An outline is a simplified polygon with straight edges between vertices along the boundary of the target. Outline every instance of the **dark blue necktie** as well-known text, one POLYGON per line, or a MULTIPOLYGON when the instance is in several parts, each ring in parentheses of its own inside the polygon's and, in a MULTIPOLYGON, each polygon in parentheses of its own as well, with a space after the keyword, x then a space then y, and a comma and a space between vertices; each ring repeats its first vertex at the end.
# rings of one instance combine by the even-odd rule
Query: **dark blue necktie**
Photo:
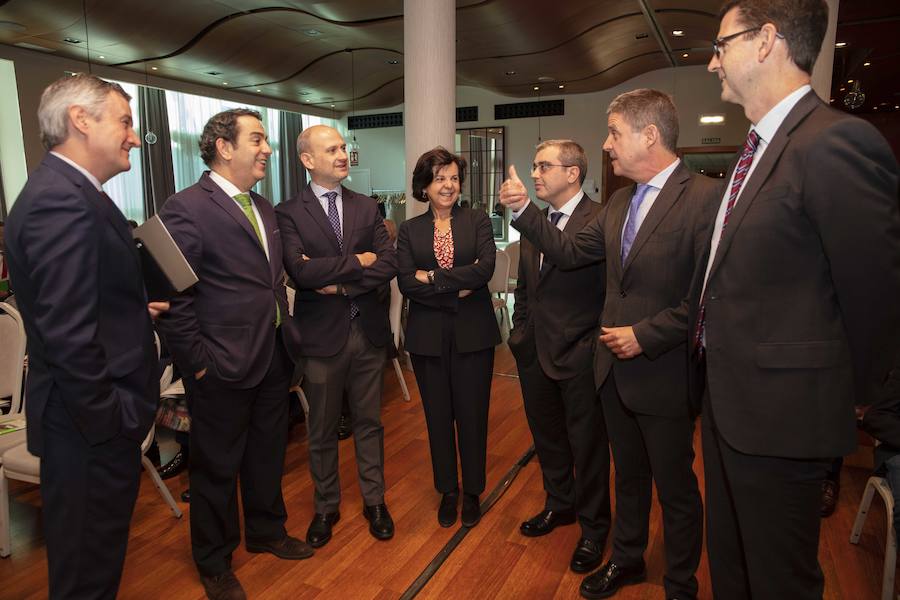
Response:
MULTIPOLYGON (((338 242, 341 253, 343 253, 343 239, 340 218, 336 204, 337 192, 333 191, 329 191, 323 195, 328 201, 328 207, 327 216, 335 234, 338 242)), ((350 305, 350 316, 351 320, 355 318, 359 315, 359 309, 355 302, 351 300, 350 305)))
MULTIPOLYGON (((549 214, 550 221, 554 227, 557 227, 559 222, 564 214, 560 211, 551 211, 549 214)), ((543 276, 549 268, 549 263, 542 254, 542 261, 540 271, 540 275, 543 276)))

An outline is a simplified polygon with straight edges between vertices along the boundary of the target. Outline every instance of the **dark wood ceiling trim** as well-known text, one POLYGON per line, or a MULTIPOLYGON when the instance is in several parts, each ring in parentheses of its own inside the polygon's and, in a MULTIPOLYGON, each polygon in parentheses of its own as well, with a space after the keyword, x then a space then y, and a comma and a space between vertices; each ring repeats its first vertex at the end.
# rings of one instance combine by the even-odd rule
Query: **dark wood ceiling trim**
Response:
POLYGON ((240 18, 260 14, 278 12, 285 12, 305 15, 330 24, 352 27, 364 26, 396 20, 402 20, 403 14, 352 21, 344 21, 329 19, 305 10, 287 7, 261 7, 255 9, 229 14, 212 22, 195 35, 185 44, 179 48, 165 55, 144 58, 112 64, 109 66, 120 67, 152 61, 163 60, 177 56, 191 49, 207 35, 222 25, 240 18))
POLYGON ((647 21, 653 35, 662 50, 668 61, 672 67, 677 67, 677 62, 675 59, 667 38, 662 32, 653 10, 648 4, 647 0, 637 0, 642 13, 647 21))
MULTIPOLYGON (((389 85, 404 80, 403 76, 389 80, 383 84, 382 84, 365 94, 355 97, 356 101, 362 100, 376 93, 389 85)), ((311 106, 316 106, 330 104, 334 104, 351 102, 351 99, 345 99, 341 100, 333 100, 324 102, 308 103, 311 106)))
POLYGON ((503 59, 536 55, 552 51, 560 48, 586 35, 594 30, 619 20, 641 16, 640 11, 618 16, 602 21, 567 39, 553 46, 533 51, 513 54, 484 56, 475 57, 457 60, 457 63, 479 61, 489 59, 503 59))
MULTIPOLYGON (((628 57, 606 68, 581 78, 569 79, 554 81, 554 85, 560 83, 567 84, 580 82, 588 80, 604 74, 609 71, 627 62, 641 58, 663 53, 657 49, 655 51, 647 52, 628 57)), ((513 84, 498 86, 490 86, 498 90, 502 90, 525 87, 531 87, 533 83, 525 84, 513 84)))

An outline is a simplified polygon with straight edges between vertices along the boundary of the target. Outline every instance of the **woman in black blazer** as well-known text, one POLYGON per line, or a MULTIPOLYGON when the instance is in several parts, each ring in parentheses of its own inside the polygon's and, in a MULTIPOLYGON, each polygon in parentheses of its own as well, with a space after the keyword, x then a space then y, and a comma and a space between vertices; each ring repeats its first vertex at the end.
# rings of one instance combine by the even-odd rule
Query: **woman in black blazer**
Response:
POLYGON ((398 241, 399 288, 410 301, 405 341, 411 357, 424 408, 429 437, 435 487, 443 495, 437 517, 441 526, 450 527, 456 520, 459 494, 457 473, 456 442, 458 438, 463 487, 462 524, 470 528, 480 520, 479 496, 485 488, 485 473, 488 412, 495 345, 500 344, 500 335, 487 286, 494 270, 496 252, 491 223, 485 212, 460 207, 456 204, 465 175, 466 161, 440 147, 422 155, 415 166, 412 182, 413 195, 418 200, 429 203, 429 211, 401 224, 398 241))

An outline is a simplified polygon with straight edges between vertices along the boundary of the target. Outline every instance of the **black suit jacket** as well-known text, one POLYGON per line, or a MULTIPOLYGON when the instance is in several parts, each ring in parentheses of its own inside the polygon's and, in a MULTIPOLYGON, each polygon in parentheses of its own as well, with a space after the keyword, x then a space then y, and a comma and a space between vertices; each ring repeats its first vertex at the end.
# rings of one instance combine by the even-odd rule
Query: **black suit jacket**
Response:
MULTIPOLYGON (((854 404, 869 404, 881 393, 896 350, 900 325, 900 221, 897 204, 898 166, 887 143, 871 124, 827 107, 811 91, 788 113, 744 187, 719 244, 706 287, 706 368, 712 408, 719 432, 733 448, 748 454, 800 458, 841 456, 852 451, 856 444, 854 404)), ((701 272, 693 286, 689 329, 695 332, 703 279, 701 272)), ((696 398, 703 390, 697 381, 692 387, 696 398)))
POLYGON ((454 338, 456 350, 461 353, 477 351, 492 347, 500 343, 500 335, 487 286, 495 268, 496 252, 490 220, 484 211, 453 206, 451 224, 454 247, 454 267, 448 270, 439 267, 433 250, 434 234, 433 214, 430 210, 401 224, 398 236, 399 288, 410 301, 405 340, 406 349, 411 353, 429 356, 441 356, 444 314, 454 314, 454 338), (415 279, 416 270, 435 271, 435 284, 424 284, 415 279), (460 290, 473 290, 465 299, 457 297, 460 290))
POLYGON ((378 288, 389 282, 397 273, 396 253, 374 200, 342 186, 343 222, 343 251, 324 210, 308 184, 298 196, 277 206, 276 213, 281 231, 285 269, 296 285, 294 320, 302 332, 301 355, 323 357, 332 356, 339 352, 348 338, 350 325, 350 299, 357 304, 364 333, 373 345, 380 347, 392 340, 388 316, 378 298, 378 288), (343 283, 349 296, 319 294, 314 290, 336 283, 343 283), (373 252, 379 257, 371 267, 363 268, 354 254, 373 252), (310 260, 301 259, 305 254, 310 260))
POLYGON ((76 169, 49 153, 27 181, 6 222, 5 235, 10 272, 28 338, 29 369, 26 387, 27 445, 31 454, 42 455, 42 418, 51 398, 54 406, 63 406, 89 444, 99 444, 120 434, 141 442, 152 424, 158 400, 158 373, 151 321, 148 313, 140 263, 129 226, 121 212, 76 169))
POLYGON ((263 221, 258 225, 265 230, 269 248, 268 259, 250 222, 240 207, 209 176, 208 171, 192 186, 170 197, 164 205, 159 215, 197 275, 200 282, 171 301, 171 310, 157 321, 174 359, 181 369, 192 374, 207 368, 219 379, 239 389, 253 387, 261 381, 268 371, 277 341, 275 323, 277 302, 282 316, 282 336, 289 353, 296 358, 298 338, 288 316, 281 252, 281 241, 273 209, 268 200, 253 192, 249 193, 263 221))
POLYGON ((616 191, 598 217, 575 236, 564 235, 543 225, 530 205, 514 222, 514 226, 539 241, 545 254, 560 265, 572 266, 607 256, 607 294, 601 322, 605 327, 632 326, 644 353, 632 359, 620 360, 601 342, 597 341, 594 356, 594 374, 597 387, 602 386, 612 368, 620 396, 628 408, 639 413, 666 416, 682 416, 690 413, 687 389, 687 297, 695 270, 704 266, 703 260, 722 187, 721 182, 691 172, 681 163, 670 175, 640 227, 624 266, 621 260, 622 232, 635 186, 627 186, 616 191))
MULTIPOLYGON (((514 327, 507 342, 519 365, 528 365, 538 360, 545 375, 557 380, 569 379, 591 367, 593 345, 597 333, 605 295, 606 266, 599 260, 585 266, 573 269, 558 268, 549 257, 544 256, 545 268, 541 276, 541 251, 524 237, 520 243, 520 254, 513 320, 514 327)), ((565 233, 573 236, 594 220, 601 211, 601 205, 584 195, 565 225, 565 233)), ((546 209, 541 216, 546 219, 546 209)))

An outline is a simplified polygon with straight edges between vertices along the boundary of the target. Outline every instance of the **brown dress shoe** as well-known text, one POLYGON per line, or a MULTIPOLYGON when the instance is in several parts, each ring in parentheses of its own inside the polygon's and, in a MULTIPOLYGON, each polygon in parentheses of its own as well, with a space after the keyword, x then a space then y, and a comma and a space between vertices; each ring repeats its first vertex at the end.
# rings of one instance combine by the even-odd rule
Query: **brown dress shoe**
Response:
POLYGON ((820 511, 821 517, 825 518, 834 513, 838 499, 840 487, 836 481, 825 479, 822 483, 822 501, 820 511))
POLYGON ((278 541, 260 542, 253 542, 248 540, 246 544, 247 551, 253 553, 270 553, 280 558, 288 560, 301 560, 311 557, 314 553, 312 547, 305 542, 293 537, 287 535, 278 541))
POLYGON ((240 583, 232 571, 229 570, 219 575, 210 577, 201 574, 200 578, 205 590, 207 597, 211 600, 246 600, 247 597, 240 583))

